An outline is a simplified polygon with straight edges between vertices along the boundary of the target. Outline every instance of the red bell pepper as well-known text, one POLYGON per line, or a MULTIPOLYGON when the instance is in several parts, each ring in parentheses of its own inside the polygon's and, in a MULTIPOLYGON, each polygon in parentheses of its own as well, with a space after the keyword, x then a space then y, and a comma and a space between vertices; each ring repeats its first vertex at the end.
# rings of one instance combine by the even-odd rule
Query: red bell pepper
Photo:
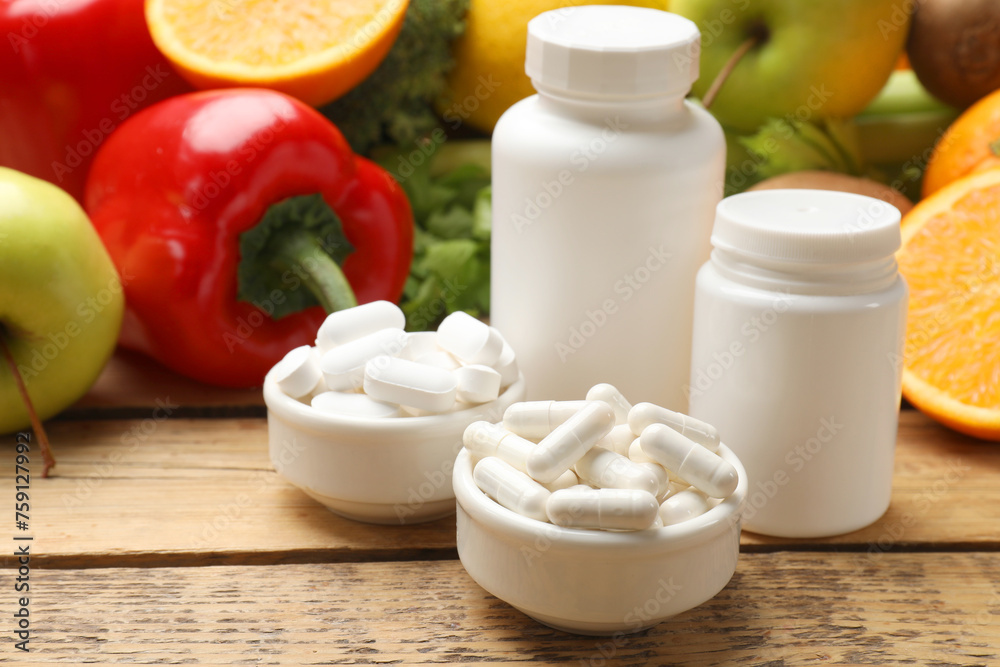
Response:
POLYGON ((191 90, 154 46, 145 23, 142 0, 5 0, 0 3, 0 31, 4 44, 0 51, 0 164, 45 179, 59 186, 82 202, 86 174, 98 147, 121 122, 136 111, 168 97, 191 90))
POLYGON ((127 307, 120 343, 148 354, 180 373, 208 383, 230 386, 259 386, 267 370, 293 347, 312 343, 326 311, 380 299, 398 301, 407 277, 413 250, 413 219, 407 199, 390 175, 370 161, 354 155, 338 129, 315 110, 283 94, 259 89, 230 89, 187 94, 161 102, 129 119, 107 140, 94 161, 86 192, 86 209, 123 278, 127 307), (342 272, 333 258, 342 259, 342 272))

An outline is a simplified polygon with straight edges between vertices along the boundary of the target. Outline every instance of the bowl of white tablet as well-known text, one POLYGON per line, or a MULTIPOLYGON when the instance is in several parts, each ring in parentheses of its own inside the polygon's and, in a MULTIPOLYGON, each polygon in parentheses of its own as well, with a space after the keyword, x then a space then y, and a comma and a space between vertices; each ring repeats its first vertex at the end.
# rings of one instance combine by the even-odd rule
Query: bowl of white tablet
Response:
POLYGON ((451 480, 456 454, 461 449, 464 429, 477 420, 499 420, 508 406, 524 398, 525 384, 509 347, 495 329, 464 313, 453 313, 436 332, 405 333, 403 315, 393 303, 375 302, 332 314, 318 332, 316 345, 294 349, 266 375, 263 391, 268 413, 269 456, 278 474, 335 513, 351 519, 379 524, 408 524, 438 519, 455 512, 455 498, 451 480))

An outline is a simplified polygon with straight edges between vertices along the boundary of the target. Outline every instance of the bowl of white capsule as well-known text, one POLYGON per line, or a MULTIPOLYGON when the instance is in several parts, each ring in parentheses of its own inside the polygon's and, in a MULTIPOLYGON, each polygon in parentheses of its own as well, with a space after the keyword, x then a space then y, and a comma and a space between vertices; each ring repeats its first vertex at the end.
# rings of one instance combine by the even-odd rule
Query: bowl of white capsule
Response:
POLYGON ((433 520, 454 513, 456 504, 450 477, 466 426, 479 420, 499 420, 508 406, 524 398, 524 381, 511 348, 496 329, 461 311, 447 316, 435 332, 405 332, 403 312, 391 302, 377 301, 330 314, 318 331, 315 345, 294 348, 267 373, 263 389, 268 417, 269 457, 279 475, 337 514, 359 521, 386 524, 407 524, 433 520))
POLYGON ((630 404, 615 387, 603 383, 592 388, 584 401, 523 401, 509 406, 500 422, 472 422, 464 433, 464 446, 457 459, 452 479, 457 499, 457 542, 459 557, 470 576, 487 591, 543 624, 577 634, 618 635, 641 631, 707 601, 724 588, 734 574, 739 553, 740 519, 747 493, 746 473, 737 457, 722 442, 713 426, 650 403, 630 404))

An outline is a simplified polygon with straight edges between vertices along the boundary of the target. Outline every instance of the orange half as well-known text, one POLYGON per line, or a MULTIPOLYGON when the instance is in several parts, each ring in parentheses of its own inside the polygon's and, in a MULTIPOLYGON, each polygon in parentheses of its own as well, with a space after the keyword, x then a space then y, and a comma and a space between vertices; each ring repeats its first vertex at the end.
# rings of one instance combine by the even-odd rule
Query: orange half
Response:
POLYGON ((979 169, 981 164, 997 157, 1000 150, 1000 89, 983 98, 967 109, 951 124, 934 147, 923 177, 922 196, 927 197, 952 182, 979 169))
POLYGON ((909 314, 904 355, 903 392, 907 399, 923 412, 957 431, 988 440, 1000 440, 1000 168, 963 177, 918 204, 905 218, 902 233, 904 242, 896 258, 910 288, 909 314))
POLYGON ((147 0, 145 8, 147 23, 154 41, 163 54, 192 85, 201 89, 240 86, 265 87, 292 95, 313 106, 320 106, 344 94, 368 76, 388 53, 402 26, 408 0, 147 0))

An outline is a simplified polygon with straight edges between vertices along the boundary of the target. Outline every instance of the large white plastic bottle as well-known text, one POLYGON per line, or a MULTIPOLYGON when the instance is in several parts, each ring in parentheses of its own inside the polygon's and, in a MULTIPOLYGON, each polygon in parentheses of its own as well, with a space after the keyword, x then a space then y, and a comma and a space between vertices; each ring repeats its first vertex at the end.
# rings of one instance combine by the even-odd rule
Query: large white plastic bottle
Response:
POLYGON ((532 399, 580 399, 593 384, 606 381, 621 389, 631 401, 650 401, 681 411, 688 407, 683 390, 689 375, 695 273, 710 254, 709 240, 715 208, 722 196, 725 156, 722 128, 706 111, 684 99, 697 75, 701 36, 693 22, 659 10, 618 6, 581 6, 546 12, 529 22, 526 70, 538 93, 514 105, 500 119, 493 133, 493 210, 491 320, 515 349, 532 399))

